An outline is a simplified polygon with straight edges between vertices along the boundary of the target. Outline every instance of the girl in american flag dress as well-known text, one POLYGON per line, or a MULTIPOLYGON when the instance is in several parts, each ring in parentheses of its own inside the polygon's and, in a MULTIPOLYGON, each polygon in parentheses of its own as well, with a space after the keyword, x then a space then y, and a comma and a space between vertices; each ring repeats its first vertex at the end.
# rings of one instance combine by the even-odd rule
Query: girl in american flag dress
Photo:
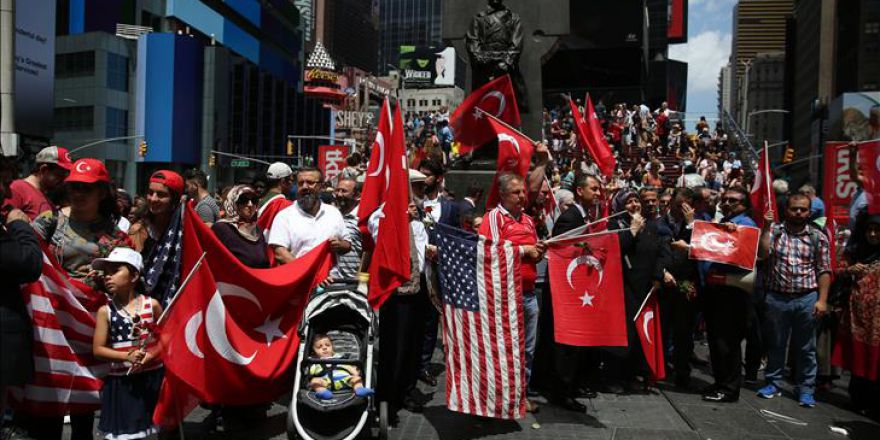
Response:
POLYGON ((102 405, 99 430, 108 439, 142 439, 159 432, 152 422, 152 416, 157 400, 163 374, 162 365, 158 360, 154 351, 150 349, 151 335, 155 321, 163 311, 157 301, 142 294, 142 281, 140 276, 143 266, 142 256, 132 249, 119 247, 113 250, 108 257, 94 260, 91 267, 102 272, 103 287, 111 297, 110 302, 100 308, 97 314, 92 353, 98 358, 111 361, 110 373, 105 380, 101 395, 102 405))

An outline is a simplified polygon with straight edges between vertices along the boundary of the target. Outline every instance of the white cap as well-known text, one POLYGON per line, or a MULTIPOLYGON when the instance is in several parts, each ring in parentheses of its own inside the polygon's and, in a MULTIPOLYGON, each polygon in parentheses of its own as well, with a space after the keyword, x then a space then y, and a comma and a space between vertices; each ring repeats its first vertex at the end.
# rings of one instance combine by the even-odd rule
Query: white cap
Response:
POLYGON ((276 180, 288 177, 293 175, 293 171, 290 166, 282 162, 275 162, 270 165, 267 172, 267 178, 271 179, 276 180))
POLYGON ((412 183, 421 182, 425 182, 427 177, 426 175, 417 170, 413 169, 409 169, 409 181, 412 183))
POLYGON ((92 261, 92 267, 97 270, 105 270, 108 264, 125 263, 135 268, 139 272, 143 272, 143 259, 141 254, 130 248, 124 247, 115 247, 106 258, 99 258, 92 261))

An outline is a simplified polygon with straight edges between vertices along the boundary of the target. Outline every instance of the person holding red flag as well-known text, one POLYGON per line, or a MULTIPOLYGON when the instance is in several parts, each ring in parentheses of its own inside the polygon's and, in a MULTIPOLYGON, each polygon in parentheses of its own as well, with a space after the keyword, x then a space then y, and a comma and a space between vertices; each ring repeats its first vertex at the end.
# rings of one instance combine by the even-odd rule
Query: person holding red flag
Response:
MULTIPOLYGON (((663 281, 670 256, 669 237, 661 234, 661 227, 658 219, 646 219, 641 214, 642 203, 638 193, 631 189, 622 189, 613 197, 611 210, 613 214, 624 213, 609 220, 608 230, 618 232, 623 263, 624 293, 628 332, 628 350, 609 349, 605 362, 606 368, 605 377, 613 391, 632 390, 637 386, 634 382, 635 376, 639 375, 647 364, 653 378, 658 379, 656 365, 647 363, 643 353, 649 350, 643 349, 638 330, 633 323, 641 305, 648 295, 656 295, 663 281)), ((659 338, 652 336, 651 340, 657 344, 661 343, 659 338)))
MULTIPOLYGON (((749 294, 740 287, 728 283, 728 275, 742 275, 746 270, 733 266, 716 263, 700 262, 699 267, 702 283, 702 300, 704 316, 706 324, 714 384, 703 392, 703 400, 713 402, 736 402, 739 398, 742 381, 742 340, 746 337, 749 294)), ((730 224, 729 229, 734 230, 736 225, 757 227, 751 217, 751 205, 748 191, 741 187, 731 187, 721 197, 722 224, 730 224)))

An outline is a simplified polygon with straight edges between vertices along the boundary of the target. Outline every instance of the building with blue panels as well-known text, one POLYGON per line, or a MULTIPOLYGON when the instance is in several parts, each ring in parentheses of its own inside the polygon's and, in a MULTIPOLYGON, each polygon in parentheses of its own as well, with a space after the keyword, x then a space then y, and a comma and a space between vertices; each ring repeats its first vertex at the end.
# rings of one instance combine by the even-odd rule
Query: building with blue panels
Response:
POLYGON ((147 145, 146 156, 138 156, 139 138, 108 141, 82 151, 79 157, 90 156, 105 159, 114 178, 131 190, 141 186, 154 169, 202 167, 212 175, 212 185, 222 185, 263 173, 261 168, 231 168, 228 156, 217 155, 215 168, 208 165, 211 150, 294 163, 297 158, 286 156, 287 135, 327 135, 330 131, 330 113, 321 104, 302 95, 302 40, 297 9, 287 0, 58 0, 56 55, 57 69, 55 87, 54 143, 72 148, 96 140, 143 135, 147 145))

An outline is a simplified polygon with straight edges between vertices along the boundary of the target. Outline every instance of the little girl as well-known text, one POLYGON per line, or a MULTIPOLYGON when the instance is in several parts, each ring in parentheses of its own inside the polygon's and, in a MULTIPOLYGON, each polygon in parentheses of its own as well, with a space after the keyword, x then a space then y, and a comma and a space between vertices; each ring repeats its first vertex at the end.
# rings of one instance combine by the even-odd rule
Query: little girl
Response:
POLYGON ((143 438, 159 432, 152 422, 153 411, 156 405, 163 374, 162 365, 156 358, 156 353, 149 351, 147 346, 154 323, 163 310, 157 301, 137 292, 137 288, 142 285, 140 275, 143 269, 143 260, 139 253, 129 248, 117 247, 105 258, 95 259, 92 264, 93 269, 103 272, 101 279, 104 288, 113 299, 98 310, 93 341, 93 354, 100 359, 112 361, 110 373, 105 379, 101 394, 102 407, 99 429, 107 439, 131 438, 143 438))

